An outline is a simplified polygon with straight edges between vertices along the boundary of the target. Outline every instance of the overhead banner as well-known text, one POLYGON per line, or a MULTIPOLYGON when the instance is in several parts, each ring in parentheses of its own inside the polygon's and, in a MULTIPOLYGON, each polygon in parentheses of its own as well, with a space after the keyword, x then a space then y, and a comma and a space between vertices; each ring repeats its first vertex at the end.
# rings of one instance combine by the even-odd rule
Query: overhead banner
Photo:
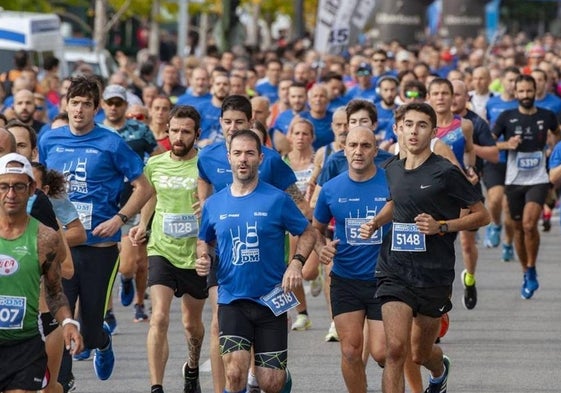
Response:
POLYGON ((452 39, 459 36, 464 37, 476 37, 478 34, 485 33, 486 25, 486 6, 489 0, 471 0, 469 3, 464 0, 447 0, 442 2, 442 10, 440 27, 439 32, 439 36, 452 39))
POLYGON ((365 31, 370 20, 377 2, 376 0, 319 0, 314 43, 314 49, 320 53, 339 54, 343 53, 349 46, 357 43, 360 35, 365 31))
POLYGON ((426 25, 426 11, 432 0, 379 0, 376 3, 372 26, 371 36, 377 41, 388 42, 396 40, 405 45, 409 45, 418 43, 425 39, 426 25))
POLYGON ((426 22, 425 17, 427 6, 434 0, 319 0, 318 13, 316 24, 314 49, 322 53, 339 54, 344 52, 348 47, 357 43, 361 35, 368 32, 369 36, 378 41, 388 42, 396 39, 404 45, 414 44, 424 39, 426 22))

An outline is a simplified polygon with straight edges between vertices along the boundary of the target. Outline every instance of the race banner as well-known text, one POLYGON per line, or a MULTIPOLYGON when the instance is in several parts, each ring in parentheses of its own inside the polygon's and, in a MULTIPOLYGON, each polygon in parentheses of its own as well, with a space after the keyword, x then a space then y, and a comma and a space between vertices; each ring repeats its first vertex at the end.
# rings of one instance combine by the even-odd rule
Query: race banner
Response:
POLYGON ((314 43, 314 49, 320 53, 339 54, 343 53, 349 46, 357 43, 360 35, 366 30, 368 22, 370 21, 376 4, 379 0, 319 0, 314 43))
POLYGON ((486 6, 489 0, 471 0, 467 2, 464 0, 447 0, 442 2, 442 10, 439 33, 439 36, 452 39, 457 36, 466 37, 476 37, 478 34, 485 33, 486 23, 486 6))

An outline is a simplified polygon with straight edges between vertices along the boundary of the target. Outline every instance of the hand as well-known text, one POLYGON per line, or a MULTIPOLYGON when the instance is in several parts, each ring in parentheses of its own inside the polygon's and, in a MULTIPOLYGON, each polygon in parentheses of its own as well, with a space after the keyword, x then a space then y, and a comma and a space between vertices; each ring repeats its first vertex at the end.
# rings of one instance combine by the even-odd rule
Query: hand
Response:
POLYGON ((509 149, 513 150, 517 149, 521 142, 521 136, 519 135, 515 135, 517 136, 510 137, 508 141, 507 141, 509 149))
POLYGON ((131 228, 128 235, 131 242, 133 246, 138 246, 143 243, 146 242, 146 233, 147 235, 146 227, 143 225, 138 225, 136 226, 131 228))
POLYGON ((467 169, 465 173, 467 178, 470 183, 474 185, 478 183, 479 179, 479 177, 475 171, 472 167, 469 167, 469 169, 467 169))
POLYGON ((361 239, 369 239, 379 227, 375 221, 369 221, 369 222, 362 224, 359 229, 359 235, 361 239))
POLYGON ((288 292, 293 290, 301 286, 302 286, 302 263, 297 260, 291 260, 283 276, 282 285, 284 292, 288 292))
POLYGON ((196 271, 199 276, 206 276, 209 274, 211 265, 211 259, 209 255, 205 252, 200 256, 200 257, 196 259, 196 271))
POLYGON ((112 236, 120 229, 123 224, 122 220, 117 216, 113 216, 113 217, 99 224, 92 232, 93 235, 98 237, 107 238, 112 236))
POLYGON ((320 260, 321 263, 327 265, 332 262, 334 257, 337 253, 336 245, 337 246, 341 240, 337 239, 336 240, 328 241, 322 248, 319 256, 320 260))
POLYGON ((68 323, 63 328, 63 336, 66 350, 69 350, 71 355, 79 353, 83 351, 83 339, 76 326, 72 324, 68 323))
POLYGON ((440 225, 432 216, 426 213, 421 213, 415 217, 415 222, 420 232, 427 235, 431 235, 439 233, 439 229, 440 225))

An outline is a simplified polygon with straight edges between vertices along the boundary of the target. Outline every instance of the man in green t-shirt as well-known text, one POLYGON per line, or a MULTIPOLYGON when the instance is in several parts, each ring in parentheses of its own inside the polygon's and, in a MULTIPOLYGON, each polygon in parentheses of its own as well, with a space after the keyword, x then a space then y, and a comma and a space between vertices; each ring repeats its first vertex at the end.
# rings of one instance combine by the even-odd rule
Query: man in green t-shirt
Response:
POLYGON ((82 338, 79 332, 79 323, 73 320, 67 299, 62 290, 61 277, 61 263, 65 256, 59 245, 60 238, 57 232, 29 216, 26 209, 28 201, 35 191, 35 181, 30 163, 25 157, 16 153, 10 153, 0 157, 0 354, 0 392, 15 391, 36 391, 46 387, 47 365, 47 357, 43 338, 42 327, 39 323, 39 299, 41 276, 45 286, 45 299, 51 313, 58 322, 62 324, 65 346, 73 353, 82 350, 82 338))
POLYGON ((163 393, 163 377, 168 356, 167 334, 171 302, 174 296, 182 299, 183 324, 185 328, 189 356, 183 367, 184 383, 184 393, 193 393, 200 392, 198 369, 201 347, 204 335, 202 316, 203 307, 208 294, 206 287, 206 277, 199 277, 195 271, 196 245, 199 224, 198 217, 200 211, 197 196, 197 150, 193 147, 200 134, 200 115, 192 106, 176 106, 169 115, 168 132, 172 148, 169 152, 150 158, 145 168, 145 174, 155 191, 154 195, 141 211, 140 224, 130 230, 129 237, 134 245, 145 241, 149 219, 154 215, 147 247, 149 269, 148 284, 151 288, 152 315, 147 340, 147 349, 152 393, 163 393))

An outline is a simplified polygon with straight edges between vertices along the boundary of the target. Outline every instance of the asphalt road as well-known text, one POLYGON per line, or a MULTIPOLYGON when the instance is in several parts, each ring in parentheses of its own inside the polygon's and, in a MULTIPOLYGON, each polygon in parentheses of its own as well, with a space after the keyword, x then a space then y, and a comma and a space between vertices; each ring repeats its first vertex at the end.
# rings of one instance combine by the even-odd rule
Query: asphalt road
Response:
MULTIPOLYGON (((441 345, 452 361, 448 393, 473 393, 560 392, 561 364, 561 240, 558 215, 555 215, 551 232, 542 233, 537 271, 541 287, 529 301, 520 298, 521 269, 517 260, 506 264, 500 260, 500 248, 490 249, 481 248, 477 276, 479 299, 477 307, 469 311, 463 308, 461 301, 462 287, 459 278, 463 265, 458 247, 457 274, 453 299, 454 307, 450 314, 451 326, 441 345)), ((323 294, 315 298, 308 294, 308 309, 313 325, 310 330, 303 332, 291 332, 289 336, 289 365, 293 378, 293 392, 341 393, 346 391, 339 367, 340 355, 338 343, 326 343, 323 339, 329 325, 323 294)), ((77 392, 150 392, 145 343, 149 323, 133 323, 133 309, 121 307, 115 290, 115 311, 119 326, 119 333, 113 337, 116 363, 113 375, 109 381, 100 381, 95 378, 91 361, 74 362, 77 392)), ((175 299, 169 335, 170 353, 164 383, 164 391, 175 393, 182 392, 181 368, 186 356, 186 347, 179 315, 180 311, 179 302, 175 299)), ((213 392, 208 355, 209 340, 206 336, 203 349, 201 369, 202 393, 213 392)), ((367 367, 369 392, 380 392, 381 369, 371 359, 367 367)), ((208 326, 210 318, 210 306, 206 306, 204 319, 208 326)))

